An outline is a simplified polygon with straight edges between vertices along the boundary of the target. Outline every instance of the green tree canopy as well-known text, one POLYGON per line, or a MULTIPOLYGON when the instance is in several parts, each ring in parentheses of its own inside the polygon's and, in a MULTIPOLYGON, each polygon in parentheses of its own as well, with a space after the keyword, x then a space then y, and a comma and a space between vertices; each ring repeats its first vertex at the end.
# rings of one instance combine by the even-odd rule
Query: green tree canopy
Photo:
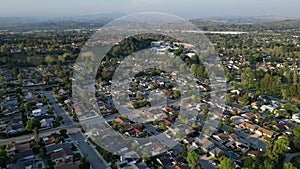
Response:
POLYGON ((225 157, 221 160, 220 165, 220 169, 235 169, 235 165, 234 164, 229 158, 225 157))
POLYGON ((193 167, 191 168, 196 168, 197 165, 198 167, 199 161, 199 156, 196 152, 192 151, 190 152, 188 152, 187 159, 188 163, 193 167))
POLYGON ((25 128, 27 129, 25 130, 32 131, 35 127, 39 128, 40 126, 40 122, 36 119, 31 119, 27 121, 27 124, 25 128))

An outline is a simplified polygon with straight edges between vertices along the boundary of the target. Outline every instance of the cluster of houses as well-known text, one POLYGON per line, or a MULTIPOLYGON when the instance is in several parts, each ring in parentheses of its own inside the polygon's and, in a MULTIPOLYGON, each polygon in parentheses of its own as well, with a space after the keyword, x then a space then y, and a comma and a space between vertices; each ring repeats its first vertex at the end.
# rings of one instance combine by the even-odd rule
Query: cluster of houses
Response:
POLYGON ((34 168, 41 169, 48 168, 52 166, 56 169, 63 169, 67 168, 72 169, 78 169, 79 163, 78 159, 73 158, 75 154, 80 154, 75 146, 70 139, 66 138, 59 141, 56 141, 64 136, 57 133, 53 133, 40 139, 40 141, 42 146, 41 150, 43 151, 44 156, 40 156, 40 154, 36 154, 34 151, 32 142, 16 143, 12 143, 7 145, 6 150, 7 152, 6 159, 7 168, 11 169, 30 168, 34 168))

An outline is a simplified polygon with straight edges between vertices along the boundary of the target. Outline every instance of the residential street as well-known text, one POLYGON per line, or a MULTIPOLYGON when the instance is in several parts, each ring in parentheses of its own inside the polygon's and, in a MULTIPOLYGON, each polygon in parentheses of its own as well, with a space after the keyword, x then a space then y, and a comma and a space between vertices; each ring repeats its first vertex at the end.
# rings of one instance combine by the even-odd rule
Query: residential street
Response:
MULTIPOLYGON (((69 126, 61 126, 57 128, 54 128, 42 131, 39 132, 39 136, 42 137, 50 135, 52 133, 57 132, 57 133, 62 129, 67 129, 69 133, 74 132, 80 131, 79 130, 76 125, 71 125, 69 126)), ((7 139, 2 139, 0 140, 0 144, 10 144, 12 142, 20 143, 30 141, 33 136, 33 132, 32 134, 28 134, 16 137, 14 137, 7 139)))
MULTIPOLYGON (((57 132, 57 133, 62 129, 67 129, 69 134, 74 141, 78 141, 79 145, 78 146, 80 150, 83 154, 87 154, 87 158, 90 162, 93 169, 103 169, 107 168, 107 164, 106 162, 90 144, 85 142, 85 138, 84 136, 80 131, 77 126, 78 124, 73 122, 70 117, 66 114, 65 110, 60 107, 57 103, 55 99, 52 91, 45 91, 44 93, 49 100, 50 103, 53 107, 56 114, 63 117, 62 123, 60 127, 46 130, 40 131, 39 136, 42 137, 50 135, 52 133, 57 132)), ((24 135, 7 139, 0 140, 0 144, 8 144, 12 142, 13 141, 19 143, 28 141, 32 139, 33 135, 34 134, 26 134, 28 135, 24 135)))
MULTIPOLYGON (((285 158, 284 161, 283 165, 284 165, 289 162, 290 162, 291 159, 296 156, 300 156, 300 153, 298 152, 296 153, 287 153, 285 158)), ((284 166, 283 167, 284 169, 284 166)))
POLYGON ((54 109, 55 113, 58 115, 63 117, 63 119, 62 124, 68 126, 68 125, 72 125, 74 123, 70 117, 70 116, 66 114, 65 110, 60 107, 57 103, 55 99, 54 94, 52 91, 46 91, 42 93, 49 99, 49 102, 54 109))
POLYGON ((90 163, 92 168, 95 169, 104 169, 108 168, 107 164, 103 158, 96 153, 96 151, 92 146, 90 143, 85 142, 85 138, 86 139, 81 132, 75 132, 77 133, 72 133, 70 134, 71 138, 79 143, 77 146, 78 146, 80 150, 86 157, 90 163))
MULTIPOLYGON (((107 168, 107 165, 104 159, 99 154, 94 151, 97 151, 90 146, 93 146, 85 142, 85 138, 86 139, 83 134, 79 131, 75 131, 77 132, 69 132, 69 134, 74 141, 78 141, 79 145, 78 146, 81 152, 88 155, 87 158, 91 164, 91 167, 94 169, 103 168, 103 169, 107 168)), ((49 101, 52 105, 54 108, 54 109, 58 116, 59 115, 63 117, 63 125, 67 126, 68 125, 76 124, 71 120, 70 116, 66 114, 65 110, 58 105, 55 99, 54 94, 52 91, 46 91, 48 92, 44 92, 44 93, 49 100, 49 101)))

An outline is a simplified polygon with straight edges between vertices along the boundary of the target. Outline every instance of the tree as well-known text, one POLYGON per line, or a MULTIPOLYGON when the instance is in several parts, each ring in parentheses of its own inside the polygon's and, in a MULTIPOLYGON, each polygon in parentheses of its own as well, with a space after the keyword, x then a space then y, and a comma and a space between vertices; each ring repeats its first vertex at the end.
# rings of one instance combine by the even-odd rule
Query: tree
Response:
POLYGON ((242 168, 254 168, 255 164, 253 158, 250 156, 246 156, 245 162, 244 163, 244 167, 242 168))
POLYGON ((268 74, 268 73, 261 79, 260 84, 260 88, 262 93, 274 96, 276 96, 277 92, 277 87, 279 82, 279 78, 277 77, 273 77, 268 74))
POLYGON ((24 102, 24 108, 27 113, 30 109, 30 105, 27 101, 25 104, 24 102))
POLYGON ((15 78, 19 73, 19 69, 16 67, 15 66, 12 70, 12 74, 14 75, 15 78))
POLYGON ((180 91, 175 89, 173 92, 174 94, 175 99, 176 98, 180 97, 180 91))
POLYGON ((233 80, 233 77, 231 73, 229 72, 227 72, 225 76, 226 80, 226 82, 229 82, 233 80))
POLYGON ((18 82, 21 86, 23 82, 23 78, 21 73, 20 72, 17 76, 18 82))
POLYGON ((174 51, 174 53, 176 56, 180 56, 183 52, 183 49, 181 45, 179 48, 174 51))
POLYGON ((286 109, 289 113, 294 114, 294 113, 298 112, 299 109, 296 107, 298 106, 288 103, 284 105, 284 109, 286 109))
POLYGON ((229 158, 225 157, 224 156, 220 163, 220 169, 235 169, 235 165, 234 164, 229 158))
POLYGON ((187 155, 187 144, 184 143, 182 146, 182 150, 181 155, 184 157, 188 156, 187 155))
POLYGON ((296 84, 298 83, 298 75, 296 71, 294 71, 293 74, 293 83, 296 84))
POLYGON ((238 100, 241 105, 246 106, 250 103, 250 98, 248 93, 246 92, 243 96, 238 99, 238 100))
POLYGON ((192 151, 190 153, 189 151, 187 157, 187 161, 192 167, 192 169, 195 169, 199 164, 199 156, 196 152, 192 151))
POLYGON ((293 130, 294 135, 296 139, 300 139, 300 126, 298 126, 300 125, 296 126, 293 130))
POLYGON ((90 169, 90 165, 89 161, 86 161, 88 160, 84 157, 81 157, 79 167, 79 169, 90 169))
POLYGON ((265 160, 262 165, 260 165, 259 169, 274 169, 275 167, 274 166, 274 162, 273 162, 269 160, 265 160))
POLYGON ((32 131, 35 127, 39 128, 40 126, 40 122, 36 119, 31 119, 27 121, 27 124, 25 128, 27 129, 25 130, 32 131))
POLYGON ((5 86, 6 82, 4 77, 1 75, 0 76, 0 86, 5 86))
POLYGON ((63 129, 58 132, 65 138, 67 137, 67 130, 65 129, 63 129))
POLYGON ((169 130, 168 129, 168 128, 166 124, 162 123, 160 127, 163 131, 169 130))
POLYGON ((61 116, 55 116, 55 120, 58 121, 58 122, 63 120, 63 117, 61 116))
POLYGON ((267 147, 266 156, 272 161, 276 163, 279 161, 280 157, 282 157, 286 151, 287 152, 289 149, 289 141, 287 137, 288 136, 281 136, 277 141, 273 140, 268 140, 267 143, 267 147))
POLYGON ((136 94, 136 98, 139 100, 141 100, 143 98, 141 90, 140 92, 139 90, 136 94))
POLYGON ((53 114, 54 112, 54 108, 52 106, 48 106, 48 113, 53 114))
POLYGON ((254 83, 253 79, 255 78, 254 74, 251 69, 252 68, 247 67, 243 73, 241 74, 241 78, 243 86, 247 87, 248 88, 253 87, 253 83, 254 83))
POLYGON ((203 110, 203 114, 206 114, 204 115, 208 114, 209 110, 208 108, 204 108, 203 110))
POLYGON ((35 145, 39 145, 40 140, 39 135, 39 131, 38 127, 35 127, 34 130, 34 141, 35 145))
POLYGON ((8 167, 6 165, 6 161, 5 157, 1 157, 0 160, 0 167, 4 168, 8 167))
POLYGON ((197 69, 197 65, 196 64, 192 64, 190 68, 190 71, 195 74, 197 69))
MULTIPOLYGON (((179 67, 180 72, 185 72, 186 70, 186 64, 184 63, 182 63, 179 67)), ((179 57, 178 56, 178 58, 179 58, 179 57)))
POLYGON ((278 162, 280 153, 278 151, 277 145, 274 140, 268 140, 266 143, 267 146, 266 155, 269 159, 273 161, 278 162))
POLYGON ((48 54, 45 58, 46 63, 49 65, 51 65, 55 60, 55 58, 49 55, 48 54))
POLYGON ((6 156, 7 154, 7 149, 6 151, 7 146, 5 145, 0 145, 0 156, 6 156))
POLYGON ((50 75, 49 74, 45 74, 44 76, 43 74, 43 78, 44 82, 48 84, 50 80, 50 75))
POLYGON ((289 149, 289 141, 287 137, 288 136, 283 136, 279 138, 277 142, 279 150, 280 153, 285 152, 287 152, 289 149))
POLYGON ((155 126, 159 124, 159 122, 156 118, 153 122, 153 126, 154 124, 155 126))
POLYGON ((297 169, 297 167, 296 167, 291 163, 289 162, 285 164, 285 169, 297 169))

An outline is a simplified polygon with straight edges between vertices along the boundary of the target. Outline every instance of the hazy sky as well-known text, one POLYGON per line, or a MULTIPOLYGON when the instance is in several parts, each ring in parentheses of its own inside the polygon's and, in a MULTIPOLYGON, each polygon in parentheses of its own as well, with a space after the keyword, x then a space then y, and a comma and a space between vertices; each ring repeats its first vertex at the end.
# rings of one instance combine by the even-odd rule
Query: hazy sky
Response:
POLYGON ((196 18, 218 16, 259 16, 274 15, 279 16, 300 17, 300 0, 50 0, 0 0, 1 3, 0 8, 0 17, 14 16, 53 17, 76 16, 105 13, 121 13, 128 14, 140 12, 165 12, 187 18, 196 18))

